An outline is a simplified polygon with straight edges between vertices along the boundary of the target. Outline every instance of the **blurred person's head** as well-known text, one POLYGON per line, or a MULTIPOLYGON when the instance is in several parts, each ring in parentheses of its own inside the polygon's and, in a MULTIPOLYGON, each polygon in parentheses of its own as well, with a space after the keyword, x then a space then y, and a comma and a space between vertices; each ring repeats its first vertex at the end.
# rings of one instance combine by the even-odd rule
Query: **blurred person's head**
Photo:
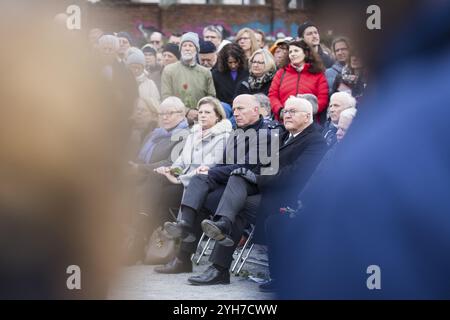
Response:
POLYGON ((266 44, 265 41, 265 34, 263 30, 258 29, 256 30, 255 31, 255 35, 257 43, 259 48, 262 49, 264 48, 266 44))
POLYGON ((275 62, 270 52, 264 49, 257 49, 252 55, 249 60, 250 70, 249 69, 250 74, 258 78, 268 73, 273 73, 276 71, 276 67, 275 62))
POLYGON ((222 34, 221 32, 216 26, 212 25, 207 25, 203 30, 203 38, 205 41, 209 41, 213 43, 216 47, 217 48, 219 48, 219 46, 222 41, 222 34))
POLYGON ((285 39, 281 39, 276 41, 274 45, 270 48, 270 52, 271 52, 274 58, 276 66, 278 69, 283 67, 288 64, 289 60, 289 48, 288 43, 285 39))
POLYGON ((151 45, 147 44, 141 48, 141 49, 144 54, 145 58, 145 63, 148 67, 152 68, 156 67, 157 63, 156 58, 156 51, 151 45))
POLYGON ((266 119, 268 119, 272 117, 272 114, 270 100, 267 95, 266 95, 262 93, 257 93, 259 94, 254 94, 255 99, 259 102, 260 108, 260 114, 266 119))
POLYGON ((169 96, 161 102, 159 110, 159 123, 161 127, 167 130, 170 130, 174 128, 181 122, 185 119, 186 108, 182 100, 177 97, 169 96))
POLYGON ((348 62, 349 58, 350 50, 350 43, 348 39, 344 37, 338 37, 333 40, 332 45, 332 50, 337 62, 338 62, 343 65, 344 65, 348 62))
POLYGON ((219 100, 213 97, 207 97, 200 99, 197 105, 198 111, 198 122, 204 131, 213 127, 217 123, 224 119, 226 119, 226 115, 224 110, 219 100))
POLYGON ((298 133, 302 131, 311 124, 313 123, 313 112, 311 103, 305 99, 291 96, 286 100, 284 108, 282 111, 283 115, 283 120, 285 128, 292 134, 298 133))
POLYGON ((157 50, 163 47, 163 37, 162 33, 156 31, 152 33, 149 39, 149 43, 157 50))
POLYGON ((246 63, 247 59, 246 60, 245 54, 242 48, 238 44, 234 43, 231 43, 224 46, 220 51, 218 55, 217 67, 220 72, 227 72, 240 70, 245 69, 247 65, 246 63))
POLYGON ((242 28, 244 29, 240 29, 236 35, 236 39, 235 41, 244 51, 247 58, 249 58, 253 52, 257 50, 259 47, 253 30, 249 28, 242 28))
POLYGON ((196 59, 196 55, 197 55, 200 49, 199 46, 199 38, 197 34, 193 32, 188 32, 184 34, 183 35, 181 39, 181 45, 180 49, 181 55, 181 60, 186 63, 190 64, 195 63, 196 59))
POLYGON ((120 43, 118 38, 116 36, 112 35, 104 35, 99 38, 98 42, 99 44, 99 48, 102 55, 107 61, 112 61, 116 56, 120 47, 120 43))
POLYGON ((127 51, 124 58, 125 63, 135 77, 138 77, 144 73, 145 63, 145 56, 143 52, 139 49, 134 47, 130 47, 127 51))
POLYGON ((349 93, 345 92, 337 92, 333 94, 332 94, 330 98, 329 109, 329 116, 332 122, 336 125, 338 124, 339 118, 342 111, 349 108, 355 108, 356 106, 356 102, 355 98, 350 95, 349 93))
POLYGON ((304 39, 305 42, 309 45, 316 50, 316 49, 320 44, 320 35, 317 26, 311 22, 307 21, 302 24, 298 27, 298 37, 304 39))
POLYGON ((128 49, 132 46, 133 42, 131 36, 126 32, 120 32, 117 35, 118 40, 119 38, 119 46, 118 55, 123 59, 128 49))
POLYGON ((178 33, 175 33, 171 34, 168 40, 168 43, 170 43, 174 44, 178 46, 180 46, 181 40, 181 38, 182 34, 178 33))
POLYGON ((163 57, 163 66, 167 66, 168 65, 176 62, 179 61, 180 57, 180 51, 178 45, 172 43, 168 43, 163 47, 162 51, 163 57))
POLYGON ((356 116, 357 110, 356 108, 350 108, 343 110, 340 115, 337 127, 336 137, 338 142, 341 142, 348 130, 355 116, 356 116))
POLYGON ((200 51, 199 56, 200 64, 205 67, 209 69, 211 69, 215 65, 217 61, 217 57, 216 48, 214 44, 210 41, 202 41, 200 44, 200 51))
POLYGON ((313 110, 313 115, 316 115, 318 111, 318 100, 316 96, 316 95, 309 93, 305 94, 298 94, 297 97, 302 98, 307 100, 311 103, 313 110))
POLYGON ((239 128, 243 128, 253 124, 259 119, 260 115, 260 104, 258 100, 252 95, 248 94, 243 94, 237 96, 233 101, 233 114, 235 118, 236 123, 239 128))
POLYGON ((157 100, 139 97, 136 101, 136 105, 133 111, 133 113, 130 119, 133 123, 133 127, 137 129, 143 130, 148 128, 151 124, 155 124, 158 122, 159 106, 157 100))
POLYGON ((125 143, 127 139, 126 121, 127 117, 111 93, 109 86, 99 74, 93 71, 99 68, 92 60, 87 40, 80 36, 69 37, 55 28, 30 19, 15 25, 13 35, 7 27, 15 24, 13 20, 2 12, 0 22, 0 36, 18 51, 2 50, 0 56, 0 96, 3 105, 0 120, 0 141, 2 148, 0 159, 2 178, 0 182, 0 250, 2 257, 0 264, 0 297, 18 299, 63 299, 82 298, 99 299, 107 297, 108 284, 117 266, 120 238, 117 219, 128 210, 123 200, 126 193, 122 188, 122 163, 126 163, 125 143), (76 284, 68 278, 77 272, 71 270, 73 264, 81 270, 81 289, 70 290, 68 284, 76 284), (32 62, 27 57, 30 46, 39 57, 39 63, 32 62))

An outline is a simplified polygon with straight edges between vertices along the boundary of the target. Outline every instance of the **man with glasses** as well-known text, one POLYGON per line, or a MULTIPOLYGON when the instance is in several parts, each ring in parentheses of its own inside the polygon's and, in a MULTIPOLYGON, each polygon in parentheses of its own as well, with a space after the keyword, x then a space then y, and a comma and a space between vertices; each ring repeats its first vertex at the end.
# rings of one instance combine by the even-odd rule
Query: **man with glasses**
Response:
POLYGON ((286 101, 284 109, 284 126, 286 130, 278 136, 279 148, 275 154, 271 154, 271 162, 264 165, 260 163, 252 169, 241 167, 232 171, 215 213, 213 220, 204 220, 201 224, 203 230, 208 237, 217 241, 209 259, 213 264, 202 274, 189 278, 189 282, 196 285, 229 284, 229 268, 233 259, 233 253, 247 223, 257 224, 256 230, 260 233, 266 217, 277 212, 282 204, 290 204, 296 201, 296 197, 309 178, 325 152, 326 148, 325 142, 313 122, 313 112, 311 103, 305 99, 292 97, 286 101))
POLYGON ((160 50, 162 47, 164 43, 163 42, 163 35, 159 32, 156 31, 152 33, 150 37, 149 42, 153 47, 156 51, 160 50))

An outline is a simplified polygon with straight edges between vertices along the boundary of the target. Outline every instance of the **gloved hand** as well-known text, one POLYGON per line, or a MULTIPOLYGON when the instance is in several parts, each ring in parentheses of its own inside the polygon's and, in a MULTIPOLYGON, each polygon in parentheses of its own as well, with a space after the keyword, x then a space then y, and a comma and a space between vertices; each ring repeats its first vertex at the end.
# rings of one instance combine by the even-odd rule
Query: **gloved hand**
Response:
POLYGON ((246 168, 242 167, 236 169, 231 172, 231 175, 235 175, 243 177, 246 180, 251 183, 256 184, 257 181, 256 176, 252 171, 246 168))

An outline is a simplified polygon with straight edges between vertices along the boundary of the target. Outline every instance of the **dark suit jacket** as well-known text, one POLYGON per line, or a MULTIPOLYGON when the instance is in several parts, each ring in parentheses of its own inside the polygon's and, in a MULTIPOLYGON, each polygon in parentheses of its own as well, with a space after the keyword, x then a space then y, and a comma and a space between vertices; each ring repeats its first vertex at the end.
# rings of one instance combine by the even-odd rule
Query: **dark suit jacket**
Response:
POLYGON ((326 143, 316 125, 312 124, 286 144, 281 144, 289 137, 289 132, 287 131, 280 135, 280 146, 278 155, 279 169, 277 173, 273 175, 261 175, 257 176, 257 184, 260 191, 262 200, 258 211, 256 225, 256 242, 265 243, 264 226, 264 222, 269 215, 278 213, 280 207, 288 206, 295 207, 298 194, 302 189, 316 168, 327 149, 326 143))

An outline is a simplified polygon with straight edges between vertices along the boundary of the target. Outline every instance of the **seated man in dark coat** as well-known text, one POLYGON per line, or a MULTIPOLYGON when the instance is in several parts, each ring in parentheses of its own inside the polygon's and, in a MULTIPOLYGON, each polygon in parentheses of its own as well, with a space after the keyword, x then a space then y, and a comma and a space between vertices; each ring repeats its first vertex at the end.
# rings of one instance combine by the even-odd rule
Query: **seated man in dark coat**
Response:
POLYGON ((307 181, 326 150, 326 144, 317 128, 313 123, 313 115, 312 106, 309 101, 301 98, 291 97, 286 102, 284 110, 284 123, 286 130, 279 137, 279 151, 272 158, 270 163, 266 165, 261 165, 256 168, 260 174, 242 167, 232 172, 215 214, 216 221, 206 220, 202 221, 202 229, 208 237, 216 240, 216 244, 210 258, 213 263, 203 274, 189 278, 188 281, 196 285, 224 284, 229 283, 229 270, 234 250, 247 222, 255 223, 256 211, 259 199, 253 196, 260 194, 261 201, 259 215, 262 221, 281 204, 295 202, 298 191, 307 181))
POLYGON ((212 193, 220 198, 232 171, 239 168, 254 169, 259 172, 256 168, 262 159, 261 154, 265 154, 263 149, 259 150, 261 146, 266 147, 270 145, 272 128, 267 125, 259 113, 259 102, 251 95, 244 94, 235 98, 233 102, 233 112, 239 129, 234 131, 228 140, 224 155, 224 163, 212 168, 203 165, 197 169, 197 174, 191 180, 183 195, 179 215, 177 222, 165 222, 165 229, 169 235, 175 238, 182 238, 182 243, 179 251, 174 259, 166 265, 155 269, 158 273, 171 273, 192 272, 190 257, 195 250, 197 240, 201 232, 200 224, 204 217, 201 210, 205 204, 208 194, 212 193))

